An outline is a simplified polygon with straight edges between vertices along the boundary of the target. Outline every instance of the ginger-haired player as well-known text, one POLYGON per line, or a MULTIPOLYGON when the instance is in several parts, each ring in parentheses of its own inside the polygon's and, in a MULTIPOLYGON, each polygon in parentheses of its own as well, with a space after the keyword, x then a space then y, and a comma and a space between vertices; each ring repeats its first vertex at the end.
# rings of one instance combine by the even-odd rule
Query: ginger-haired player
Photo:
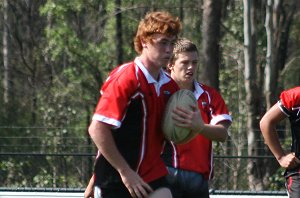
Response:
MULTIPOLYGON (((89 128, 89 134, 99 150, 99 155, 96 160, 94 175, 94 185, 101 188, 101 198, 125 198, 136 197, 138 198, 147 197, 156 189, 166 188, 167 184, 165 178, 167 170, 160 156, 164 140, 163 134, 161 130, 161 120, 166 103, 171 94, 179 89, 177 85, 169 76, 164 73, 162 67, 166 65, 172 54, 174 45, 181 28, 180 20, 167 12, 156 11, 148 13, 140 22, 134 41, 135 49, 138 55, 133 61, 123 64, 112 71, 101 89, 101 96, 98 103, 89 128)), ((167 193, 164 197, 169 197, 167 193)))

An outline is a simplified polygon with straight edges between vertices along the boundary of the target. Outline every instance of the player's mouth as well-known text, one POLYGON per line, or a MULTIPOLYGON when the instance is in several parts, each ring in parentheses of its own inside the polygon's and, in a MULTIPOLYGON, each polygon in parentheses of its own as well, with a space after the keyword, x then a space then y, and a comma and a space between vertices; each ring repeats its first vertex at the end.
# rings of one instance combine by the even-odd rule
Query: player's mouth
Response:
POLYGON ((193 77, 193 72, 187 72, 186 75, 188 77, 193 77))

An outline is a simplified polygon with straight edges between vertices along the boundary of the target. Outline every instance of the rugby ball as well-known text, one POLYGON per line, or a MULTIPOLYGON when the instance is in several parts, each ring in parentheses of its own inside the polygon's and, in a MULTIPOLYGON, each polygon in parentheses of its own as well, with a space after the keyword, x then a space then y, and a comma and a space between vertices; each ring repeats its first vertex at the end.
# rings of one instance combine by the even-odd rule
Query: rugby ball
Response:
POLYGON ((181 89, 173 94, 168 101, 165 110, 162 122, 162 129, 164 134, 166 138, 176 144, 182 144, 186 143, 196 136, 197 134, 192 132, 190 129, 181 127, 175 125, 175 122, 172 117, 172 110, 178 106, 186 109, 193 110, 191 106, 192 105, 197 106, 197 101, 192 91, 185 89, 181 89))

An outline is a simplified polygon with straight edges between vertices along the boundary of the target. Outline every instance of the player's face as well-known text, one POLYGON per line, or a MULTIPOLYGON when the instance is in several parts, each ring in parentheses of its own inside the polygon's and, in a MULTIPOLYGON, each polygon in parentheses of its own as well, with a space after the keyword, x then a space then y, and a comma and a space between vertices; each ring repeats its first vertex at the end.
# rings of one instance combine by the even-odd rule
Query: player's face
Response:
POLYGON ((198 54, 197 52, 182 52, 177 55, 177 58, 173 65, 169 66, 169 67, 171 71, 171 77, 180 85, 189 85, 192 83, 197 71, 198 63, 199 59, 198 54))
POLYGON ((174 36, 169 36, 157 33, 153 35, 152 39, 152 43, 149 42, 145 44, 146 48, 142 51, 147 55, 148 60, 152 63, 151 64, 158 68, 163 67, 161 66, 166 66, 172 54, 174 46, 175 40, 176 42, 176 37, 174 36))

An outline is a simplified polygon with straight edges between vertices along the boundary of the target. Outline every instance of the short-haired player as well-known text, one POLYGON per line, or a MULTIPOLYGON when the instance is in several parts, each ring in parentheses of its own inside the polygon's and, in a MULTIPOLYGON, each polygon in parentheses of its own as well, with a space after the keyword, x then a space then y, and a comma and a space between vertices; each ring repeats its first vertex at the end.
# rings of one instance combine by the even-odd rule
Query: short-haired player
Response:
POLYGON ((171 76, 177 83, 181 89, 187 89, 193 92, 198 102, 198 107, 194 107, 194 111, 188 111, 178 107, 174 112, 174 119, 179 126, 190 128, 199 135, 187 143, 183 144, 175 144, 172 142, 168 142, 165 147, 163 155, 162 155, 169 172, 167 179, 171 187, 171 190, 174 198, 209 198, 208 181, 212 176, 213 168, 213 154, 212 141, 225 141, 228 135, 228 129, 232 121, 224 101, 220 94, 213 88, 198 82, 195 79, 197 71, 199 59, 199 54, 196 45, 186 38, 180 38, 175 44, 172 57, 169 62, 168 67, 171 76))

